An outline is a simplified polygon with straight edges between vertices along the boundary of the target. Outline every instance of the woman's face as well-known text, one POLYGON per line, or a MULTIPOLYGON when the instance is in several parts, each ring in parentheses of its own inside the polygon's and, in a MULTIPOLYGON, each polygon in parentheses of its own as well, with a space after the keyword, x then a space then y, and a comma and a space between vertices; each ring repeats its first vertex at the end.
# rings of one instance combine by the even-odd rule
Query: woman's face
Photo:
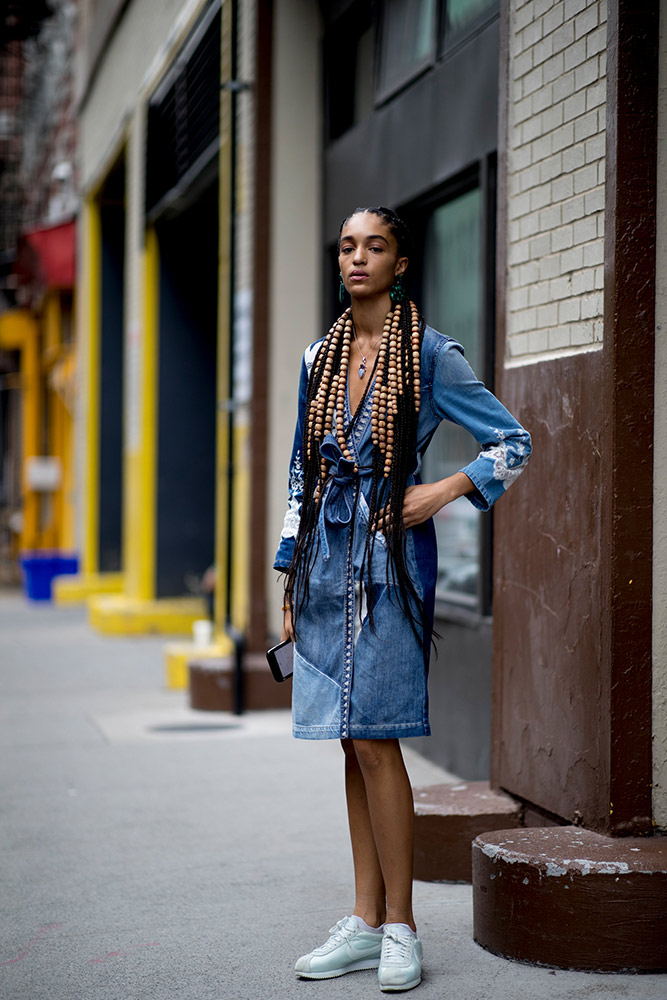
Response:
POLYGON ((396 239, 381 218, 373 213, 359 213, 350 217, 343 228, 340 239, 339 264, 345 287, 352 298, 360 300, 387 294, 397 274, 403 274, 408 264, 408 257, 399 257, 396 239))

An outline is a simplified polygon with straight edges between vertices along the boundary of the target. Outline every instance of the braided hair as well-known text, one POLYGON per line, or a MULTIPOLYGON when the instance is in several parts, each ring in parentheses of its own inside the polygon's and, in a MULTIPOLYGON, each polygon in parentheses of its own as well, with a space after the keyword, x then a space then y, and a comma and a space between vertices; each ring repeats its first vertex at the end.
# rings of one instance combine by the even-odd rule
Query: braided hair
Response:
MULTIPOLYGON (((343 457, 353 460, 346 442, 374 381, 371 427, 373 446, 369 515, 361 566, 361 578, 366 587, 369 627, 374 630, 373 609, 375 591, 370 571, 378 529, 383 531, 388 551, 386 585, 397 596, 399 607, 407 617, 418 640, 426 648, 432 627, 406 566, 406 536, 402 512, 407 480, 414 467, 420 400, 420 357, 425 323, 412 302, 396 301, 386 318, 374 368, 350 425, 344 426, 346 390, 352 320, 349 307, 335 323, 322 342, 312 366, 307 388, 302 449, 304 476, 300 523, 291 564, 286 574, 285 589, 286 602, 291 607, 294 632, 297 636, 298 617, 309 601, 309 577, 320 550, 318 523, 328 472, 328 463, 320 456, 319 445, 328 432, 336 434, 343 457)), ((397 241, 399 256, 408 256, 412 241, 405 223, 390 209, 383 207, 357 208, 341 224, 338 241, 350 217, 363 212, 378 215, 397 241)), ((355 489, 351 523, 354 527, 359 490, 355 489)))

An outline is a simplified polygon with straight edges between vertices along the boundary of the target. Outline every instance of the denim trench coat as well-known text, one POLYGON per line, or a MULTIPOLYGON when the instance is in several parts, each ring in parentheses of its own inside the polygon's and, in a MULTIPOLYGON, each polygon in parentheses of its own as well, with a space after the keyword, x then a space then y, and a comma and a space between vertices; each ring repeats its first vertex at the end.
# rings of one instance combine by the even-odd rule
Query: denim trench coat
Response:
MULTIPOLYGON (((294 736, 309 739, 341 738, 376 739, 429 735, 427 678, 431 635, 417 637, 387 577, 388 552, 383 534, 377 531, 371 568, 372 598, 360 577, 368 521, 372 458, 371 417, 373 387, 372 383, 347 442, 360 471, 356 474, 341 453, 334 435, 326 436, 320 451, 331 464, 319 519, 319 549, 309 580, 309 601, 298 617, 294 661, 292 716, 294 736), (370 628, 364 605, 365 598, 373 600, 374 629, 370 628)), ((531 452, 530 435, 477 378, 465 359, 462 345, 426 326, 421 353, 421 402, 413 469, 406 485, 418 484, 421 460, 439 423, 445 418, 465 428, 481 446, 480 455, 462 469, 477 487, 467 498, 478 509, 487 511, 524 470, 531 452)), ((285 571, 290 564, 298 531, 303 489, 302 445, 307 383, 321 340, 306 349, 301 366, 297 421, 289 472, 289 503, 273 568, 285 571)), ((435 530, 432 519, 407 531, 406 567, 432 624, 437 563, 435 530)), ((352 417, 346 392, 346 427, 352 417)))

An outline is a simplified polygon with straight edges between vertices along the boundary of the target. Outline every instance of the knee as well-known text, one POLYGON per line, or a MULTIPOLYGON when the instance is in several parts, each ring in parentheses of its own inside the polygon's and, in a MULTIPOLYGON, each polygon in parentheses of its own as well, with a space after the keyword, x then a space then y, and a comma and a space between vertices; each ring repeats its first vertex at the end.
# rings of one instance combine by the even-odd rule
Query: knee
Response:
POLYGON ((353 750, 362 770, 367 773, 376 771, 390 763, 394 756, 396 751, 393 740, 353 740, 353 750))

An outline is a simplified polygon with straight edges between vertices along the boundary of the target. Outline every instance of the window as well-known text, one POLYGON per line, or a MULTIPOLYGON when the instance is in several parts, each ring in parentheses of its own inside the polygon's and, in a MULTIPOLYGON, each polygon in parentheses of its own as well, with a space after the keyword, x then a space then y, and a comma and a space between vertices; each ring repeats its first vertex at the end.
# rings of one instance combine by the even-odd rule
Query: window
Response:
POLYGON ((327 130, 329 141, 333 141, 370 114, 373 108, 375 33, 370 5, 365 2, 356 2, 332 24, 326 33, 324 47, 326 90, 327 130))
MULTIPOLYGON (((430 215, 425 228, 423 275, 423 312, 429 324, 463 344, 467 360, 481 379, 483 374, 484 347, 482 221, 483 206, 480 187, 476 187, 436 208, 430 215)), ((437 597, 475 609, 479 607, 480 579, 482 561, 481 516, 466 497, 462 497, 444 508, 435 518, 438 547, 437 597)), ((468 432, 448 421, 444 421, 438 429, 425 458, 422 474, 425 482, 434 481, 455 473, 478 454, 479 448, 468 432)))
POLYGON ((483 28, 498 14, 499 0, 350 0, 346 3, 322 0, 327 25, 324 40, 326 135, 328 142, 333 142, 353 127, 368 118, 376 107, 392 98, 483 28))
POLYGON ((467 35, 473 32, 487 21, 490 16, 495 15, 498 9, 498 0, 446 0, 445 4, 444 27, 444 48, 447 49, 458 43, 467 35))
POLYGON ((437 0, 385 0, 382 9, 380 41, 380 70, 378 84, 378 97, 383 99, 433 62, 435 56, 437 0))

